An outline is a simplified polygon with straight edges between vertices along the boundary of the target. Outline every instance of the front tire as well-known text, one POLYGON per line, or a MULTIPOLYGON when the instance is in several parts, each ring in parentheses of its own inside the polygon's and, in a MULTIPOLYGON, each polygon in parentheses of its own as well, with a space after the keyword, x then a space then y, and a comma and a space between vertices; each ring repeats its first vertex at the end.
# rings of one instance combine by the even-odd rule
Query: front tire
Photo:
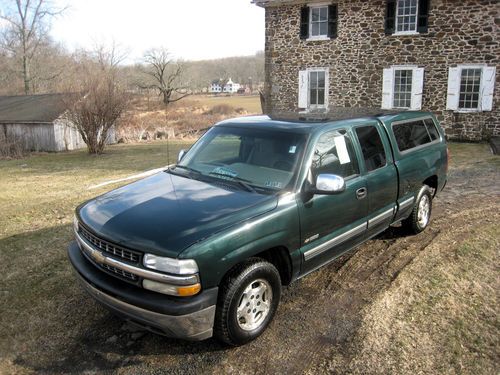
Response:
POLYGON ((214 325, 215 337, 228 344, 236 346, 244 344, 258 337, 266 328, 274 317, 281 295, 281 282, 278 270, 271 264, 259 258, 252 258, 233 269, 223 283, 220 290, 214 325))
POLYGON ((423 231, 429 225, 432 208, 432 195, 431 191, 429 187, 425 185, 420 191, 414 204, 412 212, 408 218, 403 221, 403 226, 409 231, 414 234, 417 234, 423 231))

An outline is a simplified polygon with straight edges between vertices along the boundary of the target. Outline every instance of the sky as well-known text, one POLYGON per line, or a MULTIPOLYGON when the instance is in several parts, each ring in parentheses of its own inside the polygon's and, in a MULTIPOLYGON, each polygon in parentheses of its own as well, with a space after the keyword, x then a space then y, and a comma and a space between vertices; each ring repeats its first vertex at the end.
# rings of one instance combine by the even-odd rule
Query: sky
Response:
POLYGON ((264 49, 264 10, 247 0, 53 0, 57 6, 70 5, 63 15, 52 21, 52 37, 71 51, 77 48, 91 49, 97 43, 111 43, 112 39, 118 45, 128 51, 127 63, 137 62, 146 50, 156 47, 166 47, 175 57, 187 60, 197 60, 244 55, 252 55, 256 52, 264 49))

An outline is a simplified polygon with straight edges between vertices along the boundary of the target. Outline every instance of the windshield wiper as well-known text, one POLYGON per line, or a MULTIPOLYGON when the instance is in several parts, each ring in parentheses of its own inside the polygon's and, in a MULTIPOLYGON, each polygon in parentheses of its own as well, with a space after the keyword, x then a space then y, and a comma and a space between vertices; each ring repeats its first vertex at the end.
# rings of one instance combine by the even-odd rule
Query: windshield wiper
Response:
POLYGON ((237 183, 248 191, 251 192, 256 192, 256 190, 248 183, 252 181, 243 178, 222 173, 212 171, 212 172, 209 173, 209 175, 213 175, 225 177, 224 179, 227 179, 228 181, 235 182, 237 183))
POLYGON ((191 172, 193 172, 197 174, 201 174, 201 172, 193 168, 187 166, 179 165, 175 165, 174 169, 178 169, 176 168, 187 170, 191 172))
POLYGON ((201 172, 193 168, 185 166, 179 165, 177 165, 173 168, 167 168, 167 171, 176 175, 189 178, 191 179, 195 179, 194 175, 198 176, 203 174, 201 172), (177 168, 191 172, 187 174, 176 172, 177 168))

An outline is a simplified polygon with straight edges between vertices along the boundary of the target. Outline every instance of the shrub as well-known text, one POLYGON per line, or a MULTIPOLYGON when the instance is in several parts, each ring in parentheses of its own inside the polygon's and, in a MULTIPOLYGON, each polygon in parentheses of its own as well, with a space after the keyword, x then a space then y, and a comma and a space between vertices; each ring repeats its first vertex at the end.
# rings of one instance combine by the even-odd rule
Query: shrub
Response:
POLYGON ((235 109, 233 106, 226 104, 218 104, 213 107, 209 110, 205 112, 205 114, 212 115, 227 115, 235 113, 235 109))
POLYGON ((0 158, 21 158, 27 155, 29 153, 25 149, 24 144, 24 140, 20 136, 10 135, 6 136, 2 133, 0 133, 0 158))

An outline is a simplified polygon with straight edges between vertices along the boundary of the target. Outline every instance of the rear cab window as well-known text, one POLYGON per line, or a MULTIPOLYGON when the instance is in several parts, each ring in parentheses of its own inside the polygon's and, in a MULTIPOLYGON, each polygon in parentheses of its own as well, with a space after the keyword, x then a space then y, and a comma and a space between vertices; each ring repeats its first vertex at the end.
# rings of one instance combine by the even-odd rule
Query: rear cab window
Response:
POLYGON ((370 172, 383 167, 387 164, 387 155, 379 132, 375 126, 371 125, 356 127, 355 130, 361 149, 364 162, 367 172, 370 172))
POLYGON ((439 133, 434 122, 431 118, 424 118, 426 119, 409 120, 409 121, 393 123, 391 128, 400 152, 406 152, 416 148, 438 140, 439 138, 439 133))

